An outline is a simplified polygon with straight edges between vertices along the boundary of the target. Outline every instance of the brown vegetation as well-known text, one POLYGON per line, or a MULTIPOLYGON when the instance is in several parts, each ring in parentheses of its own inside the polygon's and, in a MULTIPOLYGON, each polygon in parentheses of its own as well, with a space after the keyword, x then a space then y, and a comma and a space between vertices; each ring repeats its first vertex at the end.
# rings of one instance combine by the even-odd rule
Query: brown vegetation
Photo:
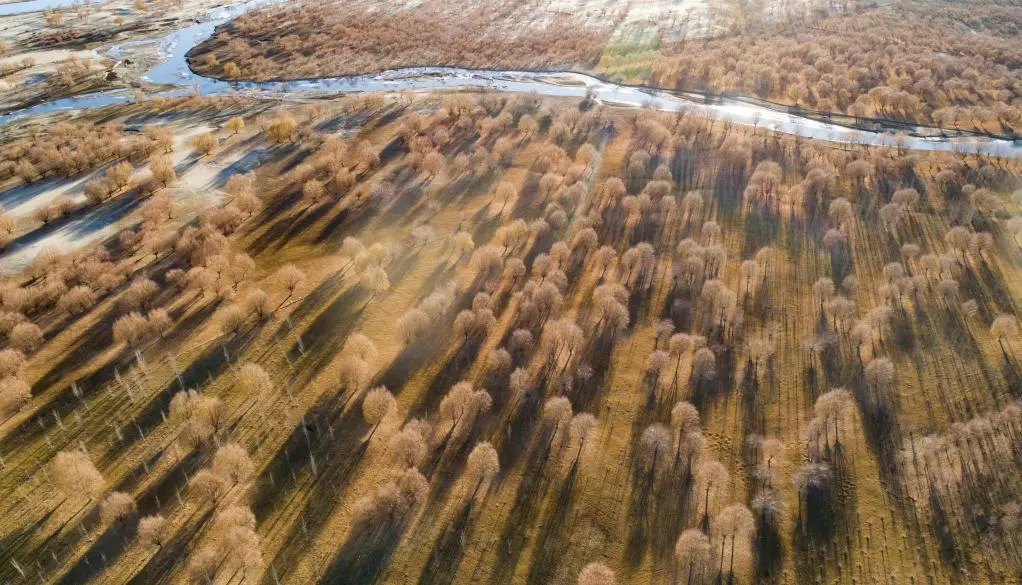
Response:
POLYGON ((228 28, 193 51, 192 66, 207 75, 230 78, 262 79, 352 75, 403 67, 426 66, 450 66, 503 69, 563 69, 586 68, 596 65, 611 28, 610 20, 603 27, 581 22, 563 13, 549 12, 549 22, 525 23, 536 6, 517 0, 500 5, 467 6, 447 0, 428 0, 418 5, 382 12, 371 2, 360 0, 355 2, 307 3, 300 6, 276 7, 246 13, 230 24, 228 28), (290 32, 269 43, 258 42, 268 32, 284 25, 290 32))

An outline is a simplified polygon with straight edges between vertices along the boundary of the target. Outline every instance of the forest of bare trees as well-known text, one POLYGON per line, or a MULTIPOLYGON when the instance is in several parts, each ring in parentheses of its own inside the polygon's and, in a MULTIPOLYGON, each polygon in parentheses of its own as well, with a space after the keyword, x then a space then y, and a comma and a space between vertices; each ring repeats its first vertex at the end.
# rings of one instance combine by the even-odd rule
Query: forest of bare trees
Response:
POLYGON ((468 7, 445 0, 430 0, 417 6, 394 10, 382 17, 372 2, 329 3, 276 9, 242 15, 231 27, 197 49, 191 64, 205 74, 227 78, 266 79, 360 74, 401 67, 434 66, 523 69, 586 69, 595 65, 614 25, 614 16, 607 14, 600 23, 585 22, 563 12, 550 11, 544 19, 535 13, 536 5, 518 0, 497 6, 484 5, 468 7), (291 34, 276 37, 272 43, 248 42, 287 21, 291 34), (310 55, 305 47, 317 47, 310 55), (324 29, 323 22, 333 23, 324 29))
MULTIPOLYGON (((196 582, 330 582, 348 574, 370 583, 405 578, 440 584, 481 574, 492 580, 610 585, 647 570, 676 583, 943 582, 964 571, 1017 571, 1018 314, 1013 301, 1019 246, 1018 169, 1014 162, 960 154, 827 145, 683 115, 488 93, 414 98, 352 99, 339 106, 292 105, 202 134, 190 144, 193 159, 215 159, 236 134, 272 153, 254 171, 222 177, 220 201, 184 220, 168 157, 176 142, 164 125, 141 131, 142 156, 110 151, 81 169, 109 164, 88 203, 99 207, 128 192, 139 197, 136 219, 104 242, 67 254, 49 248, 0 286, 0 457, 12 526, 39 525, 40 537, 14 536, 15 562, 0 571, 71 582, 174 578, 196 582), (147 188, 133 182, 134 164, 148 165, 147 188), (333 132, 339 119, 359 130, 333 132)), ((1 146, 15 166, 54 160, 20 140, 1 146)), ((86 146, 63 136, 52 147, 65 159, 86 146)), ((39 176, 68 173, 55 163, 39 176)))

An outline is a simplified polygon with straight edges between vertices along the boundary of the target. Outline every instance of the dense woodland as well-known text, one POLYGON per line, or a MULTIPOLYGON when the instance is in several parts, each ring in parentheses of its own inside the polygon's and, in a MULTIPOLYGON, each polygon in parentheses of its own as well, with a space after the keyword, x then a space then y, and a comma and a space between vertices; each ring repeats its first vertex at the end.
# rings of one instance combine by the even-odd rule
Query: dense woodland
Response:
POLYGON ((97 112, 104 123, 51 126, 1 144, 5 194, 35 183, 93 171, 83 206, 138 204, 118 236, 74 253, 43 250, 26 273, 5 279, 1 289, 0 493, 0 579, 13 582, 224 583, 654 583, 1006 583, 1022 579, 1018 529, 1022 471, 1018 309, 1022 232, 1017 161, 814 142, 697 117, 485 93, 386 98, 370 95, 249 115, 226 115, 230 101, 178 98, 97 112), (189 165, 239 149, 267 154, 253 172, 223 177, 216 205, 189 217, 176 204, 176 182, 189 165), (213 117, 219 129, 177 144, 174 131, 213 117), (167 158, 182 148, 191 151, 175 166, 167 158))
POLYGON ((246 13, 222 29, 213 39, 204 43, 191 64, 205 74, 224 78, 271 79, 365 74, 398 67, 447 66, 520 69, 587 69, 595 65, 615 23, 615 14, 604 9, 589 23, 585 15, 539 10, 534 1, 518 0, 496 4, 467 5, 449 0, 427 0, 409 8, 388 10, 372 0, 356 1, 282 6, 269 10, 246 13), (280 30, 294 31, 284 35, 276 34, 280 30))
MULTIPOLYGON (((476 68, 592 71, 618 80, 660 87, 752 96, 812 110, 1009 135, 1022 131, 1019 27, 1022 22, 1022 7, 1016 2, 955 3, 903 1, 881 7, 862 2, 786 11, 782 19, 768 2, 711 3, 710 23, 699 27, 687 17, 651 21, 636 42, 611 35, 618 23, 614 14, 560 13, 545 19, 527 19, 532 7, 526 2, 504 3, 500 9, 477 7, 462 15, 462 8, 444 0, 436 0, 381 14, 372 3, 316 3, 263 9, 245 14, 194 51, 192 65, 203 74, 232 79, 273 79, 361 74, 399 67, 442 65, 476 68), (287 28, 291 33, 280 37, 275 31, 287 28), (508 35, 509 22, 520 34, 508 35)), ((620 35, 634 35, 635 23, 620 35)))
POLYGON ((795 22, 773 27, 752 27, 739 33, 705 41, 697 39, 662 44, 657 54, 649 83, 660 86, 742 93, 812 109, 955 128, 978 129, 1012 136, 1022 129, 1020 113, 1022 48, 1019 26, 1022 21, 1022 4, 971 4, 910 2, 850 15, 837 15, 809 23, 795 22))

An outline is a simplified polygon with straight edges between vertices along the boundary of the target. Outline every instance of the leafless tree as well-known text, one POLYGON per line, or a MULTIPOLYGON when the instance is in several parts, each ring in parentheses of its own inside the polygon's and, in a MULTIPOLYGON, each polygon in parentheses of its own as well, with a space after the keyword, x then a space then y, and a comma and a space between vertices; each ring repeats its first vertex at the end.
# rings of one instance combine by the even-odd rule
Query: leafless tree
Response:
POLYGON ((86 496, 90 502, 96 499, 102 492, 104 488, 104 479, 87 454, 81 451, 61 451, 54 457, 52 465, 52 475, 55 486, 67 499, 86 496))
POLYGON ((220 399, 200 394, 193 390, 179 391, 171 400, 170 407, 170 420, 176 423, 185 423, 177 439, 187 447, 192 448, 214 436, 218 432, 223 429, 226 423, 227 414, 226 407, 220 399))
POLYGON ((716 357, 713 351, 708 348, 704 347, 696 351, 693 358, 692 375, 694 380, 699 381, 710 380, 716 376, 716 357))
POLYGON ((471 382, 463 381, 454 385, 443 398, 439 406, 439 413, 442 420, 449 421, 451 425, 447 434, 447 438, 461 438, 475 423, 476 417, 488 411, 492 403, 492 399, 485 389, 473 389, 471 382))
POLYGON ((569 427, 569 439, 571 446, 578 445, 572 464, 576 464, 580 459, 587 440, 594 431, 597 425, 597 418, 590 414, 582 412, 574 415, 571 419, 569 427))
POLYGON ((28 402, 31 398, 31 387, 24 381, 19 378, 11 376, 7 376, 0 380, 0 421, 5 420, 20 411, 28 402))
POLYGON ((140 519, 137 530, 138 540, 143 547, 161 549, 165 546, 169 539, 171 534, 171 530, 166 519, 161 515, 152 515, 140 519))
POLYGON ((829 447, 829 430, 830 422, 833 421, 836 443, 840 444, 839 428, 847 411, 854 406, 854 399, 851 393, 843 388, 837 388, 822 395, 818 398, 814 406, 814 415, 821 420, 823 424, 826 443, 829 447))
POLYGON ((228 443, 218 448, 211 465, 211 470, 216 474, 228 480, 232 486, 247 483, 251 478, 254 472, 254 465, 245 449, 236 443, 228 443))
POLYGON ((873 395, 875 407, 881 409, 889 407, 889 400, 894 389, 895 379, 895 371, 893 363, 887 358, 878 358, 871 361, 865 368, 865 377, 868 384, 874 390, 873 395))
POLYGON ((803 520, 802 506, 805 499, 811 515, 815 511, 819 512, 829 505, 830 491, 832 486, 833 476, 831 469, 827 464, 810 462, 803 465, 798 469, 793 478, 793 484, 798 493, 799 501, 798 515, 800 524, 803 520))
POLYGON ((362 406, 362 412, 364 420, 373 427, 366 441, 371 440, 376 431, 386 418, 395 412, 397 408, 396 401, 388 389, 384 386, 379 386, 369 391, 363 401, 362 406))
POLYGON ((267 133, 273 143, 280 144, 288 143, 293 141, 295 137, 297 128, 297 122, 291 115, 285 112, 280 112, 276 118, 266 128, 267 133))
POLYGON ((219 140, 214 132, 206 132, 198 135, 191 139, 191 147, 201 156, 205 156, 211 154, 219 145, 219 140))
POLYGON ((345 388, 355 391, 361 391, 368 383, 373 363, 377 356, 377 350, 375 345, 366 335, 356 332, 349 337, 341 353, 342 357, 340 365, 340 382, 345 388))
POLYGON ((102 502, 100 506, 100 517, 103 524, 110 525, 127 520, 134 516, 137 510, 135 501, 130 494, 115 491, 110 493, 102 502))
POLYGON ((273 383, 270 377, 262 367, 257 364, 251 362, 247 362, 239 369, 239 383, 243 392, 249 395, 260 397, 272 391, 273 387, 273 383))
POLYGON ((404 425, 402 429, 388 440, 388 457, 402 469, 413 467, 417 468, 424 461, 427 454, 426 438, 430 430, 428 424, 417 419, 413 419, 404 425))
POLYGON ((666 351, 660 350, 655 350, 647 356, 646 370, 646 374, 651 380, 650 387, 651 395, 655 396, 659 385, 661 372, 670 363, 671 359, 670 355, 666 351))
POLYGON ((824 312, 825 304, 835 293, 835 286, 833 280, 827 277, 821 277, 813 284, 813 293, 816 299, 818 300, 820 308, 820 312, 824 312))
POLYGON ((164 187, 168 186, 174 182, 177 178, 176 172, 170 158, 162 155, 153 155, 150 159, 150 172, 154 181, 164 187))
POLYGON ((565 435, 568 431, 573 412, 573 408, 569 398, 562 396, 549 398, 544 404, 543 411, 543 418, 544 424, 552 427, 550 444, 560 443, 565 437, 565 435))
POLYGON ((407 519, 425 499, 429 489, 429 484, 419 471, 409 468, 397 474, 383 484, 373 493, 357 501, 354 506, 352 532, 359 533, 378 527, 383 523, 401 522, 407 519))
POLYGON ((679 536, 675 548, 675 556, 678 562, 686 570, 686 585, 692 585, 695 575, 704 573, 709 567, 710 557, 710 542, 706 534, 697 529, 687 529, 679 536))
POLYGON ((11 347, 24 353, 31 353, 38 349, 43 344, 43 334, 39 327, 33 323, 27 322, 23 322, 13 326, 8 335, 8 340, 11 347))
POLYGON ((95 306, 97 299, 97 295, 89 286, 79 285, 71 288, 61 296, 57 303, 56 307, 59 312, 73 316, 84 313, 91 309, 95 306))
POLYGON ((0 378, 4 378, 21 375, 20 374, 25 365, 26 359, 24 354, 18 350, 7 348, 0 351, 0 378))
POLYGON ((614 571, 603 564, 598 562, 592 562, 583 567, 577 578, 577 585, 616 585, 616 577, 614 571))
POLYGON ((638 457, 641 464, 649 473, 652 478, 657 474, 657 464, 659 459, 665 456, 672 444, 672 433, 664 424, 654 423, 646 428, 640 436, 638 457))
POLYGON ((305 274, 293 264, 284 264, 275 274, 276 280, 288 291, 288 295, 281 302, 280 306, 282 306, 294 296, 296 290, 300 288, 306 280, 305 274))
POLYGON ((1001 314, 996 316, 990 328, 991 334, 997 337, 1000 348, 1006 356, 1008 352, 1004 342, 1006 338, 1013 337, 1017 337, 1019 333, 1018 321, 1013 315, 1001 314))
POLYGON ((696 470, 696 476, 697 484, 704 493, 703 517, 704 523, 708 522, 710 514, 710 497, 711 491, 716 501, 721 493, 727 490, 730 479, 729 474, 724 466, 715 460, 707 460, 700 463, 696 470))
POLYGON ((750 549, 750 539, 755 526, 753 517, 749 510, 742 504, 731 504, 724 509, 714 518, 712 534, 721 538, 722 546, 721 553, 720 580, 723 581, 723 568, 724 546, 728 537, 731 538, 728 575, 727 583, 735 582, 735 566, 736 552, 740 557, 740 568, 748 562, 750 549))
POLYGON ((197 498, 198 502, 215 506, 219 505, 231 489, 231 485, 228 479, 208 469, 202 469, 193 476, 189 483, 189 495, 197 498))
POLYGON ((465 475, 472 488, 471 498, 475 497, 483 485, 489 485, 500 470, 498 453, 491 443, 485 441, 476 444, 467 459, 465 475))
POLYGON ((233 116, 226 121, 224 128, 233 135, 237 135, 239 133, 244 129, 245 125, 244 118, 240 116, 233 116))
POLYGON ((205 545, 192 554, 187 565, 187 572, 192 582, 198 584, 208 584, 212 582, 212 578, 215 574, 220 564, 220 554, 214 549, 212 545, 205 545))

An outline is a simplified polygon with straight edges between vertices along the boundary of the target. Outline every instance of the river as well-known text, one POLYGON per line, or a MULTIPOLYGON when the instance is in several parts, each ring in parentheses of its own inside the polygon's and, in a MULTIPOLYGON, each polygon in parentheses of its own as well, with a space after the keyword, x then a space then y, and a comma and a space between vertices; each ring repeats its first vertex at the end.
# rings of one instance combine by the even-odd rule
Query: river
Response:
MULTIPOLYGON (((801 116, 738 100, 726 99, 710 104, 696 102, 662 91, 615 84, 582 74, 569 72, 486 71, 443 67, 407 68, 367 75, 280 82, 228 82, 198 75, 189 69, 185 56, 190 49, 211 36, 216 27, 255 7, 268 5, 281 0, 250 0, 214 8, 205 13, 197 22, 179 29, 162 38, 131 41, 109 47, 106 52, 116 59, 132 45, 142 43, 159 43, 162 60, 144 75, 149 82, 178 87, 159 95, 172 95, 196 92, 204 96, 235 92, 253 96, 280 97, 288 95, 339 94, 369 91, 395 91, 478 87, 511 92, 535 93, 540 95, 582 98, 587 93, 605 104, 636 107, 645 106, 672 112, 684 110, 714 118, 810 138, 843 143, 895 146, 919 150, 952 151, 1014 157, 1022 157, 1022 144, 1013 141, 981 137, 939 137, 907 136, 861 130, 801 116)), ((0 124, 53 111, 88 108, 133 101, 135 96, 125 89, 54 100, 0 115, 0 124)), ((31 0, 0 6, 0 16, 28 11, 25 7, 72 5, 76 0, 31 0)))

